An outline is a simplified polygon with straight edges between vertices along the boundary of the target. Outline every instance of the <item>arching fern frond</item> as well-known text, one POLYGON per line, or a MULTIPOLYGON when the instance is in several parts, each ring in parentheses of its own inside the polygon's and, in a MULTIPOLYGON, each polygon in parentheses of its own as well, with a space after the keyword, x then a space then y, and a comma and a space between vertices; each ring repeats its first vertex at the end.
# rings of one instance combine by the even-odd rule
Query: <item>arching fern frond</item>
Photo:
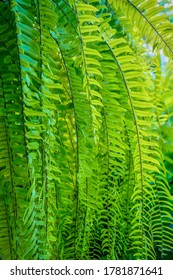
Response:
POLYGON ((172 58, 173 54, 173 38, 172 36, 173 26, 168 19, 164 12, 164 8, 158 4, 157 0, 151 1, 147 0, 143 1, 133 0, 135 1, 125 0, 120 1, 116 0, 109 1, 113 6, 116 9, 120 8, 126 16, 139 30, 142 36, 146 38, 146 41, 152 43, 153 49, 158 48, 162 48, 165 54, 166 55, 172 58))
POLYGON ((51 0, 14 0, 0 2, 1 15, 0 24, 0 178, 1 183, 0 190, 1 205, 0 214, 0 257, 4 259, 146 259, 166 258, 172 248, 173 233, 172 226, 172 198, 168 180, 167 163, 165 159, 170 161, 170 155, 165 155, 164 134, 171 116, 172 100, 170 96, 171 87, 167 76, 162 74, 163 69, 160 65, 158 53, 149 51, 146 43, 151 42, 154 47, 162 48, 168 57, 172 57, 171 24, 164 13, 164 9, 154 1, 135 1, 51 0), (126 29, 126 23, 132 15, 132 20, 126 29), (134 29, 133 25, 139 27, 139 32, 134 29), (158 23, 162 18, 163 24, 158 23))

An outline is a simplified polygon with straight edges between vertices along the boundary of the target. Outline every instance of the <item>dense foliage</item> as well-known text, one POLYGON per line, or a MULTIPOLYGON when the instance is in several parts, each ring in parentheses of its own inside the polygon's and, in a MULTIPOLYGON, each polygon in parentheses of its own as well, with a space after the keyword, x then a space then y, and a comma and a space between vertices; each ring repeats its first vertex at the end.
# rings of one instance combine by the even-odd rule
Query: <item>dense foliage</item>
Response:
POLYGON ((0 2, 0 181, 0 258, 5 259, 152 259, 168 258, 173 249, 173 201, 172 197, 173 149, 173 132, 172 123, 173 101, 172 95, 173 85, 173 30, 171 1, 141 0, 4 0, 0 2))

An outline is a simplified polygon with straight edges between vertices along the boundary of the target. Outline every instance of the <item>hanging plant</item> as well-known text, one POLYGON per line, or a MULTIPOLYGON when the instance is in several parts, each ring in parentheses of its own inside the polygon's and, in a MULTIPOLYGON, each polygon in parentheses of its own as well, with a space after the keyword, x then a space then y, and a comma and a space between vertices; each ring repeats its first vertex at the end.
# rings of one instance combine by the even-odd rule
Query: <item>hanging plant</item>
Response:
POLYGON ((109 1, 77 0, 15 0, 7 1, 0 1, 0 183, 0 255, 2 259, 123 259, 150 259, 165 258, 173 248, 173 204, 165 160, 165 150, 163 129, 170 117, 167 105, 172 106, 171 87, 166 81, 172 78, 170 70, 165 76, 160 61, 160 49, 171 63, 173 55, 173 26, 167 15, 163 5, 155 0, 115 0, 109 1))

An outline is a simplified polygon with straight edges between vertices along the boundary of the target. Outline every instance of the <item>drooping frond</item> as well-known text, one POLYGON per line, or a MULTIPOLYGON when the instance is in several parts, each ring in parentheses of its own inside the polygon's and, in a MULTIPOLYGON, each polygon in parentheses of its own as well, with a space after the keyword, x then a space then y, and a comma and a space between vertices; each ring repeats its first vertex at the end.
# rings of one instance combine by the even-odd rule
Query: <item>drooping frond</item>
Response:
POLYGON ((172 57, 172 25, 167 18, 164 8, 154 1, 125 0, 121 1, 45 0, 14 0, 0 2, 0 8, 2 16, 0 20, 0 167, 0 257, 6 259, 148 259, 165 258, 172 249, 173 232, 172 227, 173 220, 172 216, 173 202, 169 185, 170 171, 166 166, 171 155, 165 154, 165 136, 167 132, 167 123, 171 116, 172 100, 170 96, 171 85, 168 81, 172 74, 163 76, 159 52, 149 52, 147 43, 151 42, 153 47, 162 48, 168 57, 172 57), (139 33, 133 26, 139 27, 139 33))
POLYGON ((160 49, 162 48, 165 54, 171 58, 172 58, 173 54, 173 38, 172 34, 173 28, 173 24, 169 21, 167 16, 164 12, 164 8, 159 4, 157 0, 151 0, 153 1, 147 0, 143 1, 139 0, 121 0, 123 1, 115 0, 108 1, 112 4, 115 9, 120 8, 127 18, 129 20, 139 29, 141 36, 145 37, 147 41, 151 43, 154 50, 156 47, 160 49))

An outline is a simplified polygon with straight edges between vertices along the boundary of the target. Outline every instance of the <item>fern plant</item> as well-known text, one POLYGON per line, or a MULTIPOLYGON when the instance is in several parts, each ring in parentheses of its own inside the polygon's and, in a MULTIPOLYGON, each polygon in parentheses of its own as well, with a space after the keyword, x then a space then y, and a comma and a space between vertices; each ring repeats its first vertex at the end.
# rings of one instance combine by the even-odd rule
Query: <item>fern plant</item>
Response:
POLYGON ((161 49, 168 60, 168 65, 171 65, 173 56, 173 26, 169 19, 171 7, 169 1, 160 2, 155 0, 58 0, 5 0, 0 2, 0 183, 0 255, 2 259, 149 259, 165 258, 173 248, 173 206, 166 161, 168 157, 165 151, 165 134, 170 128, 166 125, 170 118, 172 102, 171 94, 172 86, 167 82, 173 73, 168 70, 166 76, 160 62, 161 49))

